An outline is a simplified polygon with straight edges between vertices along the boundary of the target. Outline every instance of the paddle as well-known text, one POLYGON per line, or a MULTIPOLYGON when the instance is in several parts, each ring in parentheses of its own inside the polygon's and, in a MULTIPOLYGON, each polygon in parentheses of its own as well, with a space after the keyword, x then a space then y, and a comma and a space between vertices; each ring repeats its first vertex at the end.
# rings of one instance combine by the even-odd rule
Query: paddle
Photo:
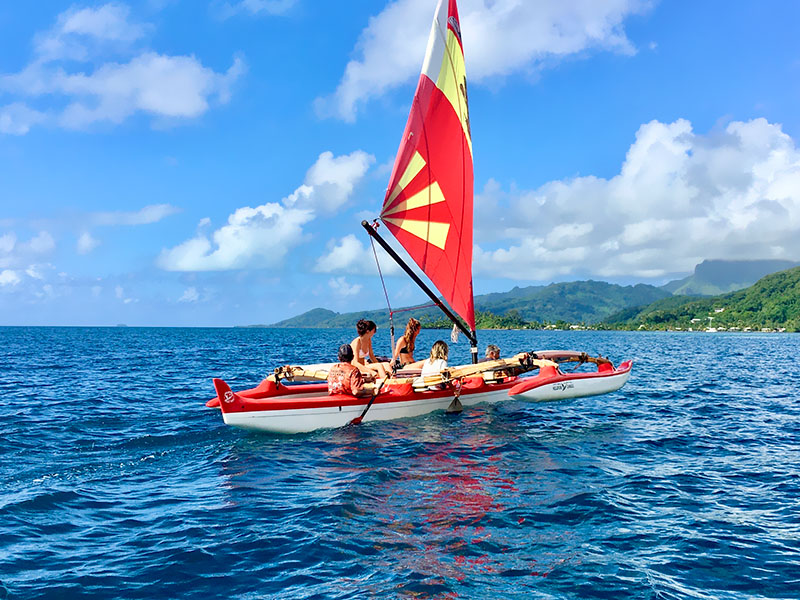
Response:
POLYGON ((377 397, 383 384, 388 378, 380 381, 376 387, 371 399, 370 400, 361 415, 355 418, 348 423, 348 425, 360 425, 367 413, 377 397))

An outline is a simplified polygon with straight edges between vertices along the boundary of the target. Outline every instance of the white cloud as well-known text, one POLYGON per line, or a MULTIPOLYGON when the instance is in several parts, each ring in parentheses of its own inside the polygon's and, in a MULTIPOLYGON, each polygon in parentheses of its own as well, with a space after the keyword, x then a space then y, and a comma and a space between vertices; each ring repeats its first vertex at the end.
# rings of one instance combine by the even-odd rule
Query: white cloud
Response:
POLYGON ((52 270, 52 265, 40 265, 34 264, 27 267, 25 271, 26 274, 33 279, 40 280, 44 280, 45 276, 42 271, 42 268, 47 268, 52 270))
MULTIPOLYGON (((355 235, 351 234, 337 240, 332 240, 328 245, 328 253, 318 258, 314 270, 323 273, 346 273, 364 275, 375 275, 377 271, 374 254, 370 245, 363 243, 355 235)), ((395 275, 400 273, 400 269, 395 262, 382 248, 376 247, 383 275, 395 275)))
POLYGON ((129 23, 130 10, 127 5, 116 3, 110 3, 94 9, 90 8, 77 9, 73 7, 58 16, 56 25, 49 31, 37 36, 35 46, 39 62, 68 59, 77 60, 85 60, 88 53, 87 45, 91 43, 106 42, 130 43, 142 37, 147 29, 142 25, 129 23))
POLYGON ((55 241, 50 233, 46 231, 41 231, 26 242, 18 242, 16 234, 12 233, 7 233, 0 237, 0 268, 6 268, 10 267, 19 268, 24 268, 32 263, 37 261, 41 256, 50 253, 55 247, 55 241))
POLYGON ((120 300, 125 304, 137 303, 139 300, 135 298, 128 297, 124 289, 121 285, 115 285, 115 297, 120 300))
POLYGON ((209 222, 206 217, 202 220, 194 237, 172 248, 163 250, 157 262, 162 269, 173 271, 200 271, 274 267, 281 264, 290 249, 306 240, 302 226, 316 218, 317 211, 330 212, 346 205, 374 158, 359 150, 347 155, 335 157, 329 152, 323 152, 307 173, 303 184, 280 203, 269 202, 259 206, 239 208, 228 217, 228 224, 213 232, 210 238, 204 231, 209 222))
POLYGON ((329 280, 328 284, 335 295, 344 298, 357 295, 362 290, 362 285, 358 284, 350 284, 347 282, 345 277, 337 277, 329 280))
POLYGON ((800 150, 779 125, 757 119, 747 122, 732 122, 722 131, 699 136, 688 121, 680 120, 667 124, 654 121, 641 126, 618 175, 608 180, 591 176, 550 182, 531 192, 504 193, 494 181, 476 196, 474 269, 481 275, 537 280, 573 275, 660 277, 671 273, 688 272, 705 258, 771 258, 800 260, 800 150), (488 215, 514 215, 514 219, 488 219, 488 215))
POLYGON ((55 248, 55 242, 52 236, 46 231, 41 231, 27 243, 27 247, 35 254, 43 254, 48 252, 55 248))
POLYGON ((6 254, 12 252, 16 244, 17 239, 15 233, 6 233, 0 237, 0 253, 6 254))
POLYGON ((329 213, 335 212, 348 202, 356 186, 362 179, 376 158, 358 149, 350 154, 336 157, 329 151, 321 153, 314 165, 308 170, 303 184, 284 201, 286 206, 293 207, 314 209, 329 213))
POLYGON ((138 211, 127 212, 121 211, 94 213, 89 218, 92 223, 96 225, 108 226, 123 225, 133 226, 156 223, 165 218, 180 211, 177 207, 167 204, 159 204, 157 205, 148 205, 138 211))
POLYGON ((60 118, 60 124, 70 128, 81 128, 99 121, 121 122, 140 110, 155 116, 174 118, 196 118, 207 111, 213 98, 222 103, 229 101, 231 84, 244 72, 244 65, 238 57, 224 75, 203 66, 194 56, 168 56, 150 52, 136 57, 126 64, 106 64, 90 75, 81 73, 55 78, 53 82, 55 90, 77 99, 66 107, 60 118))
POLYGON ((196 303, 199 299, 199 293, 195 287, 189 287, 184 290, 182 296, 178 300, 178 302, 191 303, 196 303))
MULTIPOLYGON (((597 48, 629 53, 634 51, 623 30, 622 23, 626 17, 647 7, 647 0, 580 0, 573 2, 558 0, 542 0, 535 2, 522 2, 518 0, 462 0, 459 10, 464 36, 468 78, 473 82, 483 82, 517 72, 534 72, 559 59, 597 48)), ((417 77, 420 71, 433 15, 433 4, 428 0, 395 0, 369 21, 356 46, 358 58, 350 60, 334 95, 316 100, 319 112, 352 121, 361 104, 417 77)))
POLYGON ((159 267, 171 271, 203 271, 239 269, 248 267, 265 268, 281 264, 289 249, 303 241, 302 225, 314 219, 311 210, 287 208, 277 203, 267 203, 260 206, 238 208, 228 219, 228 224, 215 231, 210 239, 202 233, 173 248, 163 250, 158 260, 159 267))
POLYGON ((16 102, 0 108, 0 133, 15 135, 24 135, 29 132, 30 128, 46 120, 46 114, 32 109, 23 103, 16 102))
POLYGON ((318 259, 315 268, 317 272, 330 273, 340 271, 347 271, 357 266, 361 267, 365 261, 368 250, 354 235, 350 234, 336 242, 330 248, 330 252, 318 259))
POLYGON ((91 236, 90 232, 83 232, 79 237, 77 241, 76 247, 78 254, 89 254, 92 250, 98 246, 100 242, 91 236))
POLYGON ((21 135, 27 133, 33 125, 49 122, 67 128, 84 128, 98 122, 120 123, 139 112, 170 123, 201 116, 215 103, 224 104, 230 99, 232 85, 246 71, 243 61, 236 57, 227 72, 219 73, 205 66, 194 56, 172 56, 149 50, 134 50, 130 44, 142 37, 147 26, 128 23, 130 9, 122 4, 111 3, 95 9, 70 9, 60 15, 53 29, 37 36, 35 58, 19 73, 0 75, 0 90, 32 99, 42 106, 34 107, 18 101, 0 108, 0 132, 21 135), (110 53, 123 54, 128 60, 108 60, 110 53), (79 65, 90 61, 101 66, 91 69, 79 65))
POLYGON ((7 286, 15 286, 20 283, 21 279, 15 271, 8 269, 4 269, 6 270, 0 271, 0 286, 4 287, 7 286))

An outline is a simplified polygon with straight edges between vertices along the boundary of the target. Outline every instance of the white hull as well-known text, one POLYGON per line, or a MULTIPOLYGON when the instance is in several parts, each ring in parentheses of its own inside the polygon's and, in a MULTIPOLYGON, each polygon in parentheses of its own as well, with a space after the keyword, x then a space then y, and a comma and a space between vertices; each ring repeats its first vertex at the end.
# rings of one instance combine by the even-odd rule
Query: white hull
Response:
MULTIPOLYGON (((309 432, 318 429, 343 427, 362 414, 369 400, 367 397, 362 405, 287 410, 257 411, 223 413, 224 422, 229 425, 247 429, 286 434, 309 432)), ((363 422, 389 420, 419 416, 439 410, 446 410, 452 401, 453 395, 433 398, 425 398, 387 403, 374 403, 364 418, 363 422)), ((459 396, 463 407, 485 402, 494 403, 507 399, 508 387, 501 389, 459 396)))

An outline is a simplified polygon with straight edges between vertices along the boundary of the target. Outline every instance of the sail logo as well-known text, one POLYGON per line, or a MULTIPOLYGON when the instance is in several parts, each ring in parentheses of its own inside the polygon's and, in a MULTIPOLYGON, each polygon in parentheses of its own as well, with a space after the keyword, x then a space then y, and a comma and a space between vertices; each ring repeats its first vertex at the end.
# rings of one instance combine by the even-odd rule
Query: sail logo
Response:
POLYGON ((230 390, 224 393, 224 402, 228 403, 232 403, 234 400, 234 393, 230 390))
POLYGON ((452 29, 457 36, 460 42, 462 41, 461 31, 460 29, 460 25, 458 21, 455 16, 448 16, 448 24, 452 29))
POLYGON ((553 385, 552 388, 555 391, 565 391, 569 389, 573 389, 574 388, 574 384, 570 382, 561 382, 563 383, 558 383, 553 385))

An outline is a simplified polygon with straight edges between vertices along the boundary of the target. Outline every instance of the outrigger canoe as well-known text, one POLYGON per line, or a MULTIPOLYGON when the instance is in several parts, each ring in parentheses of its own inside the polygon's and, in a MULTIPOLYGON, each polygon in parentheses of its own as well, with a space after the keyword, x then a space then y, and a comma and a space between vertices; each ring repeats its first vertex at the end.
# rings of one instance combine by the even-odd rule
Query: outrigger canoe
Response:
POLYGON ((328 395, 327 383, 320 381, 326 373, 322 370, 299 367, 281 367, 254 388, 235 393, 222 379, 213 379, 217 397, 208 402, 207 406, 220 408, 225 424, 252 430, 289 434, 346 426, 362 415, 364 421, 380 421, 418 416, 439 410, 454 410, 454 405, 471 406, 481 403, 495 403, 509 399, 537 402, 563 400, 612 392, 621 388, 629 378, 633 361, 627 360, 616 367, 607 359, 570 351, 544 351, 519 354, 512 358, 447 369, 440 375, 421 379, 415 371, 400 371, 382 385, 369 410, 364 414, 370 399, 341 394, 328 395), (560 365, 569 362, 594 363, 598 370, 590 372, 562 370, 560 365))
MULTIPOLYGON (((252 429, 285 433, 297 433, 361 422, 417 416, 441 409, 456 411, 463 405, 500 401, 509 397, 534 402, 566 399, 607 393, 621 388, 630 376, 631 360, 614 367, 609 360, 577 352, 559 351, 523 353, 502 361, 479 363, 472 276, 474 182, 471 131, 463 43, 456 0, 438 0, 422 70, 381 209, 379 220, 361 223, 373 242, 377 242, 449 319, 469 340, 473 364, 445 370, 441 375, 420 381, 419 373, 397 372, 370 399, 328 394, 324 380, 328 374, 325 368, 282 367, 254 389, 235 392, 220 378, 213 381, 218 396, 208 404, 220 406, 226 424, 252 429), (383 224, 442 296, 436 294, 377 231, 383 224), (562 371, 559 365, 565 362, 596 363, 596 372, 562 371)), ((391 344, 394 349, 394 314, 389 305, 391 344)))

